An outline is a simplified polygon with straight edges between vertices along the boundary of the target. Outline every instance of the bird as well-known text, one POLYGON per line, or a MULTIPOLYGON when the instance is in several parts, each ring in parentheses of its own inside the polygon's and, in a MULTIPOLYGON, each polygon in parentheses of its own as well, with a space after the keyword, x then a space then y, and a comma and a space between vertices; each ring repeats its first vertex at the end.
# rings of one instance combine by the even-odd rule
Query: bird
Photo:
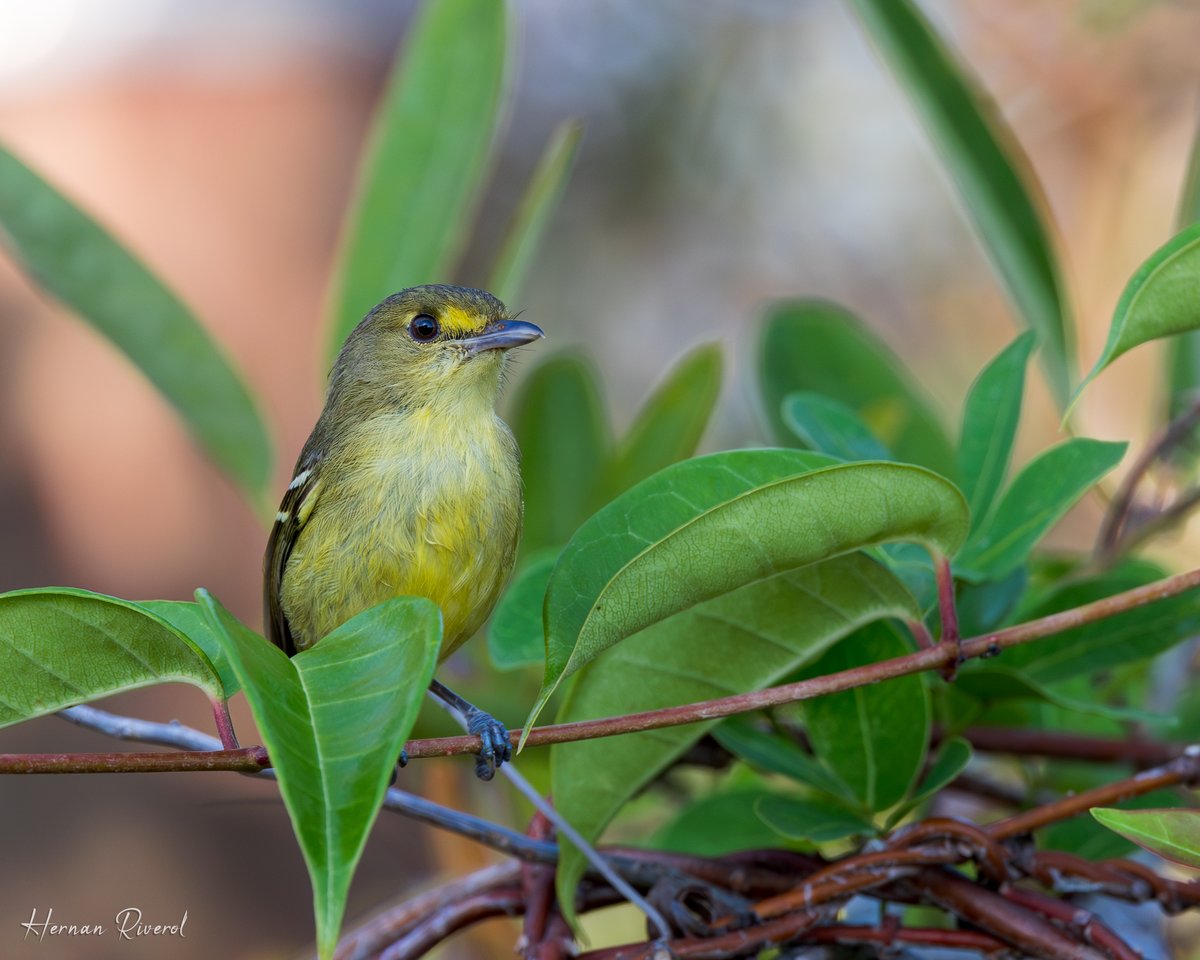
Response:
MULTIPOLYGON (((426 596, 440 607, 444 623, 439 659, 445 659, 483 626, 511 574, 519 540, 523 509, 518 447, 512 433, 495 411, 509 350, 545 336, 537 325, 511 316, 501 301, 485 291, 440 283, 402 289, 375 306, 348 336, 333 365, 323 409, 298 458, 270 532, 264 558, 264 622, 268 638, 290 656, 307 649, 351 617, 393 596, 426 596)), ((502 724, 434 679, 429 691, 458 711, 482 741, 475 774, 487 781, 511 755, 510 735, 502 724)))

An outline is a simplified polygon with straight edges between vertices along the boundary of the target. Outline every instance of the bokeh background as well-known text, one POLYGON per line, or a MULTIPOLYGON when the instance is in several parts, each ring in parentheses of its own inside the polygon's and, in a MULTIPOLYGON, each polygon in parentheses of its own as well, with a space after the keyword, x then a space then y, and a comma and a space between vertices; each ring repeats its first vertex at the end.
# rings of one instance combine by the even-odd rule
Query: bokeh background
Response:
MULTIPOLYGON (((508 120, 461 274, 453 279, 479 283, 550 131, 567 116, 586 125, 576 168, 516 308, 546 329, 549 339, 519 359, 514 380, 544 353, 577 345, 597 360, 618 430, 669 364, 691 345, 718 340, 726 351, 726 380, 706 448, 764 441, 749 382, 762 305, 784 295, 824 296, 854 307, 907 361, 943 409, 955 411, 978 368, 1017 332, 1014 318, 906 101, 839 0, 513 0, 516 65, 508 120)), ((333 257, 366 125, 415 4, 396 0, 209 0, 46 0, 33 4, 0 2, 0 140, 99 217, 192 305, 263 397, 278 445, 279 490, 321 404, 323 319, 333 257)), ((43 296, 0 255, 0 588, 68 584, 133 598, 185 598, 204 584, 246 621, 258 624, 263 527, 237 493, 201 456, 158 396, 109 345, 43 296)), ((991 93, 1022 145, 1046 195, 1077 320, 1081 364, 1098 354, 1113 306, 1130 273, 1169 235, 1200 106, 1200 5, 1182 0, 927 0, 921 5, 991 93)), ((164 945, 99 939, 22 941, 32 909, 67 922, 108 922, 120 907, 138 905, 152 922, 173 922, 188 911, 187 938, 165 944, 173 958, 300 956, 311 935, 310 888, 284 812, 271 787, 229 774, 0 779, 0 958, 164 957, 164 945)), ((487 862, 480 850, 387 815, 377 825, 350 898, 350 922, 395 896, 487 862)), ((1088 435, 1143 444, 1158 418, 1159 354, 1151 347, 1126 357, 1084 397, 1077 426, 1088 435)), ((515 822, 521 815, 502 785, 475 787, 454 763, 421 763, 411 773, 423 793, 515 822)), ((0 731, 0 751, 114 750, 111 742, 51 718, 0 731)), ((210 728, 206 702, 192 688, 168 687, 117 698, 114 710, 210 728)), ((1058 418, 1040 381, 1032 384, 1017 457, 1027 457, 1058 437, 1058 418)), ((514 933, 497 923, 449 947, 446 956, 509 957, 514 933)), ((1096 517, 1083 509, 1059 536, 1085 538, 1096 517)), ((1196 562, 1188 537, 1169 544, 1172 565, 1196 562)))

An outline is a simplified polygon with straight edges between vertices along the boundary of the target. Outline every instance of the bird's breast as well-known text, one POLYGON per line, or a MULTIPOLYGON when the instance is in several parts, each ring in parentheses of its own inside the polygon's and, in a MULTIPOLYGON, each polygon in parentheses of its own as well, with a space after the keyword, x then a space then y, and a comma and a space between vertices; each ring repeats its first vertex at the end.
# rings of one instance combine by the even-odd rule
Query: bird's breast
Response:
POLYGON ((321 500, 297 542, 288 566, 285 610, 295 630, 291 605, 308 607, 300 616, 311 621, 312 642, 363 609, 397 594, 430 597, 442 609, 444 626, 443 657, 474 633, 488 616, 511 570, 521 519, 520 483, 516 447, 506 426, 489 412, 489 416, 449 422, 428 412, 382 417, 364 423, 346 448, 355 452, 327 482, 321 500), (347 529, 358 531, 353 539, 345 536, 347 529))

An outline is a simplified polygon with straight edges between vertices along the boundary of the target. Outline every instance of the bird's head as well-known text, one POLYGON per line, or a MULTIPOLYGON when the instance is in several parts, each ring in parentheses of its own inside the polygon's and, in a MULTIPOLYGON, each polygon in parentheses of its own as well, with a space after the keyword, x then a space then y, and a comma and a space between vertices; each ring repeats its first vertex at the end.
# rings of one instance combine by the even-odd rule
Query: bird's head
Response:
POLYGON ((387 298, 370 312, 347 339, 333 369, 330 388, 335 392, 353 382, 359 395, 365 387, 377 402, 388 404, 463 403, 494 403, 499 388, 507 350, 543 337, 543 332, 534 324, 509 317, 505 305, 488 293, 475 289, 445 285, 427 285, 408 288, 387 298))

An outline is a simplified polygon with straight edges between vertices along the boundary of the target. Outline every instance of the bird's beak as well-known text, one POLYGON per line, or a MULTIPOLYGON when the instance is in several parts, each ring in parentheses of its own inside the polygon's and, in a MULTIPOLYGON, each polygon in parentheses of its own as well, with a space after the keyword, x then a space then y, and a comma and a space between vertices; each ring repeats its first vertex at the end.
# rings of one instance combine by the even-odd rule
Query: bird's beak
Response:
POLYGON ((503 350, 529 343, 544 336, 543 331, 536 325, 528 322, 514 319, 504 319, 495 323, 483 334, 461 341, 473 355, 488 350, 503 350))

